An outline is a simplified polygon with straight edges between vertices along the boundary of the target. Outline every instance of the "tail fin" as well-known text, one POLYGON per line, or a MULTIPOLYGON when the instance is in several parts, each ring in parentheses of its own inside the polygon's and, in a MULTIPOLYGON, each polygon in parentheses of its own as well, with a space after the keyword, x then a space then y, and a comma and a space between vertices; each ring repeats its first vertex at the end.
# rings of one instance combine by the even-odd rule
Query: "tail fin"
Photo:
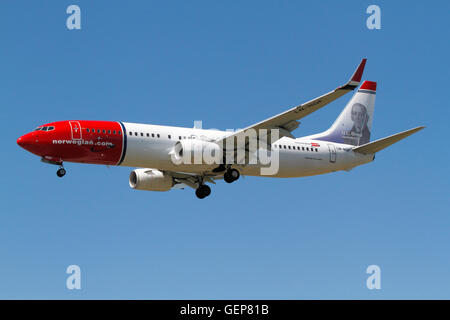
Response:
POLYGON ((353 148, 353 151, 358 152, 364 154, 373 154, 384 149, 393 144, 419 131, 425 128, 424 126, 420 126, 412 129, 383 138, 357 147, 353 148))
POLYGON ((365 144, 369 142, 372 128, 375 101, 376 91, 376 82, 368 81, 364 81, 360 88, 353 96, 339 116, 330 128, 324 132, 309 137, 312 139, 321 140, 353 145, 357 146, 365 144))

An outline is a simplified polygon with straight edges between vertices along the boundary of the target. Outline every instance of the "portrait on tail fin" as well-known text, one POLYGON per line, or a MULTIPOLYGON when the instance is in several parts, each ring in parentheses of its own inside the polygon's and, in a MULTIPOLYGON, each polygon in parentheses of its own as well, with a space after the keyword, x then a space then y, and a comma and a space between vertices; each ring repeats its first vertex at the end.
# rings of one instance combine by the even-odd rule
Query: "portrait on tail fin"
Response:
POLYGON ((351 114, 351 119, 353 122, 353 126, 349 132, 343 132, 344 143, 348 144, 357 145, 367 144, 370 140, 370 131, 368 127, 369 117, 366 106, 360 103, 356 103, 352 105, 351 114))

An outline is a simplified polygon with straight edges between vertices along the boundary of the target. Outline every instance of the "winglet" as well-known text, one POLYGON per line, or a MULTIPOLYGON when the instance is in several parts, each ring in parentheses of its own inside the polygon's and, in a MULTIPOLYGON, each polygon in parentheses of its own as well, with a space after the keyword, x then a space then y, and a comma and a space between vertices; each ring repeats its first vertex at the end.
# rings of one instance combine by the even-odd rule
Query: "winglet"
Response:
POLYGON ((350 90, 354 90, 359 84, 362 78, 363 73, 367 59, 366 58, 362 59, 362 60, 350 79, 345 85, 337 89, 350 90))
POLYGON ((357 82, 359 85, 359 83, 361 80, 365 66, 367 59, 365 58, 364 57, 355 72, 351 78, 350 82, 357 82))

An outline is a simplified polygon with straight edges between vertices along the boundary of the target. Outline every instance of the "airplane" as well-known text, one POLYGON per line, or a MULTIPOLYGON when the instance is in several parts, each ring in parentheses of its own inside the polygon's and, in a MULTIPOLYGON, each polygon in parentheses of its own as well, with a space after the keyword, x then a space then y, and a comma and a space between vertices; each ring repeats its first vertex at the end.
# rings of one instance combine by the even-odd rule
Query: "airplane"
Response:
POLYGON ((416 132, 423 130, 423 126, 404 131, 375 141, 370 141, 376 93, 376 82, 364 81, 329 129, 317 134, 297 138, 291 133, 300 126, 299 120, 359 87, 367 59, 362 59, 349 81, 334 90, 284 112, 240 130, 226 131, 212 129, 190 128, 111 121, 71 120, 47 123, 20 137, 17 141, 19 146, 40 157, 42 162, 59 166, 57 176, 62 177, 67 173, 62 163, 67 162, 135 167, 129 177, 129 184, 132 189, 152 191, 168 191, 172 189, 190 187, 194 189, 197 197, 202 199, 210 195, 211 189, 206 183, 215 184, 217 180, 222 179, 229 184, 237 180, 242 176, 262 176, 283 178, 313 176, 342 170, 349 171, 353 168, 374 161, 376 153, 416 132), (191 158, 197 149, 200 155, 208 149, 217 161, 184 161, 191 158), (256 156, 262 152, 266 152, 276 164, 276 168, 269 174, 262 172, 273 164, 264 162, 256 156), (253 142, 257 143, 257 148, 251 148, 253 142), (240 140, 241 144, 230 143, 240 140))

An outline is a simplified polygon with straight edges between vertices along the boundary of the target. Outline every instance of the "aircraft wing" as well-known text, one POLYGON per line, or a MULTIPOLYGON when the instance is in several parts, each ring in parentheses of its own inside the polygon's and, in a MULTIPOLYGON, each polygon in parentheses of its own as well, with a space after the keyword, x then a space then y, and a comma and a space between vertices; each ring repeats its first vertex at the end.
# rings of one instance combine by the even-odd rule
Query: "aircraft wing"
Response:
POLYGON ((245 135, 245 132, 251 129, 256 130, 256 134, 259 135, 259 129, 272 129, 276 128, 280 129, 280 137, 285 136, 293 136, 290 132, 296 129, 299 125, 298 120, 321 108, 340 97, 356 88, 360 83, 366 62, 366 59, 362 59, 359 65, 348 82, 332 91, 307 102, 292 108, 284 112, 235 132, 225 137, 218 140, 217 142, 220 142, 226 139, 231 139, 240 135, 245 135))

